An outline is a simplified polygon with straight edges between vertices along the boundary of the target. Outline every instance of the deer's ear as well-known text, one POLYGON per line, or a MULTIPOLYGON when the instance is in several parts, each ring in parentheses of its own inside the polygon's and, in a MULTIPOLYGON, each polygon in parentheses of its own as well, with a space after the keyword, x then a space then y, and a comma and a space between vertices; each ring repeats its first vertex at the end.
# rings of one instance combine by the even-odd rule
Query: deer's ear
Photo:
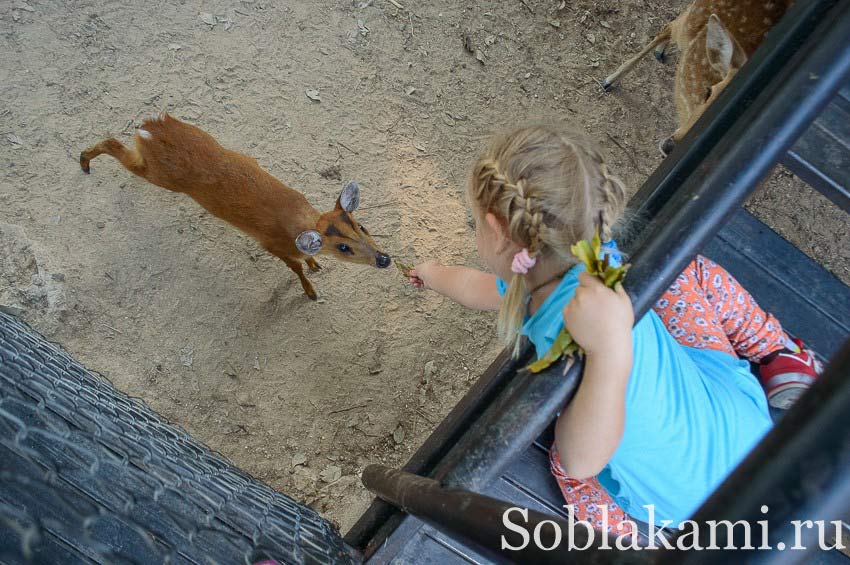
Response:
POLYGON ((745 53, 736 40, 731 35, 715 13, 710 15, 706 29, 706 52, 708 61, 712 68, 725 77, 734 69, 738 69, 743 66, 747 58, 745 53))
POLYGON ((360 189, 358 184, 354 181, 350 181, 344 187, 341 192, 336 205, 337 209, 342 209, 350 213, 358 208, 360 201, 360 189))
POLYGON ((320 233, 315 230, 306 230, 297 236, 295 243, 298 250, 305 255, 312 256, 318 254, 322 247, 322 238, 320 233))

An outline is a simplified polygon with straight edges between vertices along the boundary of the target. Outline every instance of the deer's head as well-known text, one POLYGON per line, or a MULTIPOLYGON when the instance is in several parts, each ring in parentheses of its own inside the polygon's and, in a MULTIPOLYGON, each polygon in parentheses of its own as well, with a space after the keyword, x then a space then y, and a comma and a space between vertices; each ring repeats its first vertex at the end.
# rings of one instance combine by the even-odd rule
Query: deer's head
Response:
POLYGON ((333 256, 343 261, 385 268, 392 264, 391 258, 380 250, 366 228, 355 219, 352 213, 360 204, 360 188, 356 182, 350 181, 342 190, 338 198, 334 209, 321 215, 314 229, 306 230, 297 236, 296 245, 299 251, 309 256, 320 254, 333 256))

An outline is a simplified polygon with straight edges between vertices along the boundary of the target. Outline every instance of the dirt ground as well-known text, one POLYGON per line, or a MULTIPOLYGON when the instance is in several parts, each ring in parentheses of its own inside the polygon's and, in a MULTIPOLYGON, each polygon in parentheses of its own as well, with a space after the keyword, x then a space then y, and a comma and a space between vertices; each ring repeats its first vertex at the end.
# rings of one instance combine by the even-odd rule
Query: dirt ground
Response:
MULTIPOLYGON (((426 2, 380 0, 275 2, 270 0, 153 2, 0 0, 0 302, 127 392, 139 398, 275 488, 315 507, 346 530, 370 502, 357 474, 370 462, 401 466, 498 352, 493 315, 470 312, 433 294, 413 292, 395 269, 383 271, 324 260, 324 271, 311 277, 322 299, 309 302, 291 271, 245 236, 205 212, 191 200, 145 183, 105 157, 92 162, 92 176, 82 175, 77 161, 80 150, 110 134, 126 142, 144 118, 163 110, 206 129, 224 145, 247 153, 322 209, 330 209, 345 180, 356 179, 363 188, 362 210, 356 215, 388 253, 406 262, 428 257, 475 265, 477 260, 462 191, 466 170, 483 139, 494 130, 529 119, 565 119, 587 129, 634 191, 662 159, 655 144, 673 131, 672 67, 647 60, 613 94, 603 94, 597 81, 645 42, 686 4, 682 0, 426 2), (322 100, 312 101, 304 92, 315 89, 322 100), (465 35, 481 60, 464 48, 465 35)), ((850 281, 850 232, 845 215, 788 173, 779 171, 750 203, 753 212, 846 281, 850 281)))

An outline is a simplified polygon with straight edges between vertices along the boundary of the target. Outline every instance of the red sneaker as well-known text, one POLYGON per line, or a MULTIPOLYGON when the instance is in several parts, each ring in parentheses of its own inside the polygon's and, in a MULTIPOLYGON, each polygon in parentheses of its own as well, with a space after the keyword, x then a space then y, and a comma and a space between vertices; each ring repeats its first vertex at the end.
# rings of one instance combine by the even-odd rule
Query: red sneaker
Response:
POLYGON ((759 368, 762 385, 766 392, 769 404, 775 408, 788 409, 813 383, 822 370, 821 364, 810 350, 807 350, 799 339, 794 338, 793 342, 797 345, 800 351, 796 353, 786 348, 773 353, 762 360, 759 368))

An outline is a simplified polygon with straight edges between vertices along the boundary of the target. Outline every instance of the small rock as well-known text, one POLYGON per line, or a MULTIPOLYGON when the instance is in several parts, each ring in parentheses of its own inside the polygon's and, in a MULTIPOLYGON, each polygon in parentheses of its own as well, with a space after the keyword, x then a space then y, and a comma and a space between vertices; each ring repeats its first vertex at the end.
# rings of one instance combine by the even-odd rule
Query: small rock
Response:
POLYGON ((35 8, 22 1, 19 1, 14 4, 12 8, 14 9, 21 10, 29 12, 35 12, 35 8))
POLYGON ((168 45, 169 50, 174 50, 174 51, 182 49, 182 45, 172 43, 168 45))
POLYGON ((549 24, 554 27, 556 28, 560 28, 561 24, 559 20, 549 20, 549 24))
POLYGON ((595 42, 595 35, 591 33, 589 33, 586 35, 586 39, 592 44, 596 43, 595 42))
POLYGON ((213 27, 216 23, 216 19, 214 15, 210 13, 202 12, 198 15, 202 22, 213 27))
POLYGON ((321 102, 321 97, 319 91, 315 89, 306 89, 305 91, 305 95, 311 100, 317 102, 321 102))
POLYGON ((14 134, 8 134, 6 137, 9 142, 13 145, 18 146, 22 146, 23 144, 23 140, 18 136, 14 134))
POLYGON ((192 367, 193 363, 193 348, 190 344, 180 350, 180 356, 181 364, 186 367, 192 367))
POLYGON ((307 460, 307 456, 302 452, 296 452, 292 458, 292 466, 295 467, 305 464, 307 460))
POLYGON ((326 483, 333 483, 341 478, 341 470, 338 466, 334 465, 329 465, 322 470, 319 476, 322 481, 326 483))
POLYGON ((323 178, 330 180, 336 180, 338 181, 342 179, 341 172, 341 168, 338 164, 334 164, 327 167, 319 171, 319 175, 323 178))
POLYGON ((105 227, 105 222, 101 221, 97 221, 99 222, 96 222, 96 227, 99 229, 104 229, 105 227))
POLYGON ((405 436, 405 432, 402 426, 400 424, 393 433, 393 439, 396 444, 400 445, 404 440, 405 436))
POLYGON ((65 275, 62 273, 53 273, 51 276, 52 280, 59 282, 64 282, 65 280, 65 275))
POLYGON ((428 361, 425 365, 424 371, 425 377, 429 379, 437 373, 436 363, 432 360, 433 361, 428 361))

